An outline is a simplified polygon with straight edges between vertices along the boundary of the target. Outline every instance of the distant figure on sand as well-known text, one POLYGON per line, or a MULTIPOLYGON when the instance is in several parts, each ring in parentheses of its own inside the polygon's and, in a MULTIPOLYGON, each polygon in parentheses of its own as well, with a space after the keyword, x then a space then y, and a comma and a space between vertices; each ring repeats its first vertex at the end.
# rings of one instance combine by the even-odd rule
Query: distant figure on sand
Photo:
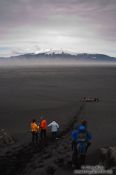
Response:
POLYGON ((46 134, 47 126, 47 122, 43 114, 40 119, 40 136, 41 140, 46 139, 46 134))
POLYGON ((31 123, 31 127, 32 137, 32 143, 38 143, 38 136, 39 126, 37 124, 35 119, 33 119, 31 123))
POLYGON ((89 133, 87 129, 86 120, 83 120, 79 127, 73 130, 71 135, 72 141, 72 148, 73 152, 72 157, 72 165, 80 168, 80 166, 85 164, 86 154, 89 146, 90 146, 92 138, 91 134, 89 133))
POLYGON ((53 121, 47 126, 50 127, 51 127, 52 137, 54 139, 56 139, 59 128, 59 124, 57 122, 53 121))

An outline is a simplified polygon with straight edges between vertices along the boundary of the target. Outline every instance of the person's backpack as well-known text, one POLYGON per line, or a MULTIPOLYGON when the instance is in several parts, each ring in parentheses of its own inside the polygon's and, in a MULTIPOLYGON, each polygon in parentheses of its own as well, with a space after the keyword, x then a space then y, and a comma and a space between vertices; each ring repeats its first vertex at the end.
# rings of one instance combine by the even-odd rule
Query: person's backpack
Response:
POLYGON ((77 143, 77 149, 79 154, 86 154, 87 146, 87 132, 81 132, 83 133, 79 133, 77 143))

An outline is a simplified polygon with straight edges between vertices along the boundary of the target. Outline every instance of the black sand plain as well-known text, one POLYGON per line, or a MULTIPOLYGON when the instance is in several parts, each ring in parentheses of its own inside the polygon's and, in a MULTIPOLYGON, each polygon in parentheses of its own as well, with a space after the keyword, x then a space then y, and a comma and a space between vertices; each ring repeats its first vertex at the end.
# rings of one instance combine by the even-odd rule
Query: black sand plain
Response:
MULTIPOLYGON (((93 154, 95 151, 101 147, 112 146, 116 146, 116 134, 115 130, 116 120, 116 67, 100 67, 91 66, 89 67, 29 67, 7 68, 0 68, 0 128, 4 128, 7 132, 14 136, 19 144, 30 144, 31 139, 30 128, 30 121, 34 118, 38 120, 41 112, 44 112, 48 123, 53 120, 56 120, 60 125, 60 130, 63 130, 72 119, 77 113, 80 109, 81 104, 80 99, 83 97, 96 97, 100 99, 99 103, 91 102, 86 103, 84 107, 80 113, 79 112, 78 121, 85 117, 88 121, 88 127, 91 132, 93 136, 93 141, 91 146, 88 152, 88 164, 93 164, 97 156, 93 154), (89 155, 91 155, 95 156, 89 159, 89 155)), ((63 139, 57 141, 57 143, 51 144, 46 147, 49 148, 45 151, 49 158, 44 158, 42 153, 38 152, 36 155, 36 149, 34 149, 34 156, 31 156, 30 160, 26 162, 25 167, 21 167, 20 171, 17 171, 17 174, 28 174, 32 175, 41 174, 45 174, 46 167, 51 165, 55 162, 54 158, 57 157, 56 153, 59 154, 66 154, 70 160, 71 155, 70 138, 70 132, 68 132, 63 139), (42 161, 35 158, 41 156, 42 161), (55 154, 52 151, 52 157, 47 154, 51 154, 51 150, 55 152, 55 154)), ((56 164, 56 169, 55 174, 63 173, 64 174, 72 174, 72 171, 66 169, 64 170, 56 164)), ((25 146, 25 150, 28 154, 33 148, 25 146)), ((9 174, 16 171, 16 167, 15 170, 9 171, 9 174)))

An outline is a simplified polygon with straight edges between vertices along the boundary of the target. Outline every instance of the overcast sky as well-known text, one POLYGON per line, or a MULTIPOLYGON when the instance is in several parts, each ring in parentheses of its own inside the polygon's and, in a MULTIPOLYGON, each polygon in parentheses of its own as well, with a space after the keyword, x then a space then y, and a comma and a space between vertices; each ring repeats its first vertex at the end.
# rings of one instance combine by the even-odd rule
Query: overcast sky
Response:
POLYGON ((107 54, 111 56, 116 56, 116 0, 0 0, 0 56, 12 55, 16 53, 30 52, 35 50, 48 49, 52 48, 57 49, 68 50, 77 52, 100 53, 107 54))

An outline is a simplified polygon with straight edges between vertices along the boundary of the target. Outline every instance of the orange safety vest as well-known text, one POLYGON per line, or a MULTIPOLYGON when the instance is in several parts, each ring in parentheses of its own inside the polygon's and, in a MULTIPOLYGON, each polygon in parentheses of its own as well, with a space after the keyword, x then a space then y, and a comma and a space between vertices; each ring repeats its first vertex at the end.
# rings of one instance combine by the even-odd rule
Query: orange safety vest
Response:
POLYGON ((40 124, 40 128, 42 129, 46 129, 47 127, 47 121, 45 119, 41 121, 40 124))
POLYGON ((34 122, 34 124, 32 121, 31 126, 31 131, 33 132, 37 132, 39 130, 39 126, 34 122))

